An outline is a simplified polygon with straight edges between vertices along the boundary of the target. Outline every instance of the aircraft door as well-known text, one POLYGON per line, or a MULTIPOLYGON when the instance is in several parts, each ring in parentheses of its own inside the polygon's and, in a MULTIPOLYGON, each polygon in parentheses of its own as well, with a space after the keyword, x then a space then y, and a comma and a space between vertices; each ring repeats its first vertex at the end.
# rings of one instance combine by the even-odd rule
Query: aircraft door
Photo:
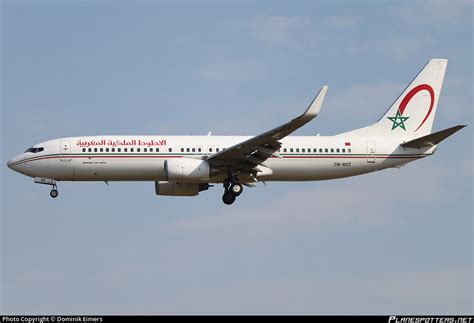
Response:
POLYGON ((375 163, 376 161, 376 149, 375 142, 373 141, 367 141, 367 163, 375 163))
POLYGON ((64 162, 68 162, 71 161, 71 152, 70 141, 68 140, 61 140, 60 143, 60 161, 64 162))

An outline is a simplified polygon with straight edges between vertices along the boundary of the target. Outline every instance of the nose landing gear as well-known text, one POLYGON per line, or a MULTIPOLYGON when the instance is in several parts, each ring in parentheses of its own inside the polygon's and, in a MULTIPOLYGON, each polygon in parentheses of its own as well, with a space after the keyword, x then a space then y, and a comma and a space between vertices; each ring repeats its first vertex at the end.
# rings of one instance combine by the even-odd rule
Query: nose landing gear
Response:
POLYGON ((233 182, 226 182, 225 181, 224 186, 225 191, 222 197, 223 202, 227 205, 230 205, 234 203, 236 199, 236 197, 240 195, 241 194, 243 190, 243 186, 241 184, 233 182))
POLYGON ((57 197, 59 194, 58 189, 57 191, 56 185, 54 185, 52 190, 50 192, 50 196, 53 198, 57 198, 57 197))
POLYGON ((58 190, 57 189, 56 181, 54 179, 42 178, 36 178, 35 177, 34 182, 40 184, 48 185, 52 186, 52 190, 50 192, 50 196, 53 198, 57 198, 59 194, 58 190))

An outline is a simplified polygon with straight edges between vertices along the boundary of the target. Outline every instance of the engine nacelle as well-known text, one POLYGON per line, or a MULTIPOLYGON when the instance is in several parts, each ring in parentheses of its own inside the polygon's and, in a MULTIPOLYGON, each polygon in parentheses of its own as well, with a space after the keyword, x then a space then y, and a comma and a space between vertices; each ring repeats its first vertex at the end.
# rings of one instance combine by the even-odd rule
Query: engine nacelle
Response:
POLYGON ((157 195, 172 196, 194 196, 198 195, 200 191, 206 190, 209 188, 209 184, 203 183, 189 183, 173 182, 159 181, 155 181, 155 191, 157 195))
POLYGON ((196 182, 209 180, 210 176, 212 176, 211 172, 211 168, 208 162, 204 160, 187 158, 177 158, 175 159, 170 159, 165 161, 165 172, 168 181, 173 182, 173 181, 180 182, 196 182))

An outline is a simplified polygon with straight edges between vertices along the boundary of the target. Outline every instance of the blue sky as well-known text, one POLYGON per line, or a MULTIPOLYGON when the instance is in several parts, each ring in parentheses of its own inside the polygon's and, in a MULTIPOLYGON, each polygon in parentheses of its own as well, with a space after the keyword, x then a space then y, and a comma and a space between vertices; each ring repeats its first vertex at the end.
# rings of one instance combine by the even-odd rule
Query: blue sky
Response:
POLYGON ((2 145, 1 196, 1 313, 103 313, 112 314, 157 313, 303 313, 326 314, 359 313, 473 313, 473 183, 472 118, 473 84, 472 4, 468 1, 410 2, 265 2, 241 1, 231 2, 89 2, 1 1, 1 141, 2 145), (60 183, 60 198, 49 199, 49 189, 7 169, 6 161, 38 141, 69 136, 103 134, 207 134, 255 134, 274 127, 301 113, 322 85, 329 84, 327 99, 317 119, 296 133, 303 135, 330 135, 366 125, 378 119, 430 57, 450 59, 434 126, 438 130, 462 123, 470 125, 442 144, 434 156, 397 169, 341 180, 306 183, 269 183, 247 191, 230 208, 221 202, 222 188, 216 187, 195 198, 167 198, 155 196, 153 183, 60 183))

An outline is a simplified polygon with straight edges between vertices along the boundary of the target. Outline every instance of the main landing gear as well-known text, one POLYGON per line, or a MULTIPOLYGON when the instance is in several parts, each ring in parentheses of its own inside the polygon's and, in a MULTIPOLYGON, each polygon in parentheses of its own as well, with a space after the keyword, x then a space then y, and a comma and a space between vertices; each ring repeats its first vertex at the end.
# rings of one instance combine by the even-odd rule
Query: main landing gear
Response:
POLYGON ((243 186, 241 184, 233 182, 226 182, 225 181, 224 186, 225 191, 222 198, 223 202, 227 205, 231 205, 235 201, 237 196, 241 194, 243 190, 243 186))

